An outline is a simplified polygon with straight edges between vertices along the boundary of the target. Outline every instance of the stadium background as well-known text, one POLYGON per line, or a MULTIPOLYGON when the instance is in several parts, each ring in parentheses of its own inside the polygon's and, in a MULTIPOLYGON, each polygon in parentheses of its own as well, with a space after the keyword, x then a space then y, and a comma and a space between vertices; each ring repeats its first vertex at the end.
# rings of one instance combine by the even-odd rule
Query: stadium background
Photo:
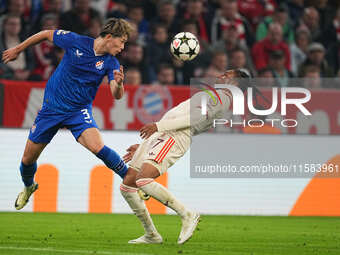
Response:
MULTIPOLYGON (((103 130, 104 141, 122 155, 128 146, 140 140, 136 131, 145 123, 158 120, 164 112, 190 96, 189 81, 191 77, 211 77, 223 73, 226 69, 247 67, 255 77, 265 78, 260 85, 266 95, 272 86, 287 87, 291 78, 308 78, 313 79, 301 84, 312 91, 312 99, 306 106, 312 113, 311 118, 305 119, 295 111, 290 112, 291 117, 299 120, 299 128, 279 129, 280 135, 247 134, 241 129, 228 129, 225 133, 207 134, 227 137, 231 144, 249 144, 249 140, 265 144, 258 149, 253 146, 237 148, 228 152, 228 158, 235 160, 243 160, 253 153, 267 154, 274 159, 284 157, 288 163, 297 157, 302 161, 340 164, 338 148, 340 128, 339 83, 340 65, 340 11, 338 1, 316 0, 247 0, 243 1, 221 0, 156 1, 150 0, 139 1, 77 0, 73 1, 47 0, 10 0, 0 1, 1 23, 0 48, 1 53, 11 43, 18 43, 41 29, 64 29, 94 37, 98 36, 104 17, 123 17, 135 24, 138 32, 131 37, 119 59, 124 66, 126 75, 126 95, 121 101, 113 101, 105 80, 99 90, 94 105, 94 113, 98 126, 103 130), (181 31, 192 31, 199 39, 202 51, 194 61, 183 63, 172 58, 169 52, 169 42, 174 34, 181 31)), ((261 179, 192 179, 188 169, 189 159, 188 154, 165 175, 158 180, 191 207, 205 214, 340 216, 339 194, 340 182, 339 178, 261 179)), ((119 191, 120 180, 75 142, 67 131, 62 130, 40 158, 37 179, 41 187, 24 211, 45 212, 78 212, 129 213, 128 207, 121 197, 119 191)), ((18 166, 28 132, 40 107, 46 81, 61 59, 63 52, 47 42, 43 42, 29 49, 14 63, 7 65, 0 63, 0 170, 0 211, 14 211, 13 202, 22 185, 19 179, 18 166)), ((151 200, 147 204, 153 214, 172 213, 155 201, 151 200)))

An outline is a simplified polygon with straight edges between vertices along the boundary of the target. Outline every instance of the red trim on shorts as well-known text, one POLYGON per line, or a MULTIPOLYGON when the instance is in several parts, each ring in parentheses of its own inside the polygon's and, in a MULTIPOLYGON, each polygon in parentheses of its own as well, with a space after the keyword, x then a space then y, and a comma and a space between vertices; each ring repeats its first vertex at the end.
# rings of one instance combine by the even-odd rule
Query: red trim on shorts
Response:
POLYGON ((165 149, 165 146, 166 148, 171 139, 171 136, 166 142, 165 144, 157 155, 155 159, 156 163, 157 162, 157 158, 162 154, 165 149))
POLYGON ((162 162, 164 158, 167 154, 173 145, 174 145, 175 141, 172 137, 170 137, 167 142, 163 147, 161 151, 159 153, 155 159, 155 162, 160 163, 162 162))

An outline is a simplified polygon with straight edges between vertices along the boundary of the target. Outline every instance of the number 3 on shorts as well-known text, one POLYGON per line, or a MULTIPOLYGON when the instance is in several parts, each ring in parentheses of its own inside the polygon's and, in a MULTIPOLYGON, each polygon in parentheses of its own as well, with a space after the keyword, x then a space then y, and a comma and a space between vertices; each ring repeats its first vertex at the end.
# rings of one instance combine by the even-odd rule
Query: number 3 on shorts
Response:
POLYGON ((81 112, 85 115, 84 119, 86 123, 92 123, 92 121, 89 112, 88 114, 88 109, 82 109, 81 112))

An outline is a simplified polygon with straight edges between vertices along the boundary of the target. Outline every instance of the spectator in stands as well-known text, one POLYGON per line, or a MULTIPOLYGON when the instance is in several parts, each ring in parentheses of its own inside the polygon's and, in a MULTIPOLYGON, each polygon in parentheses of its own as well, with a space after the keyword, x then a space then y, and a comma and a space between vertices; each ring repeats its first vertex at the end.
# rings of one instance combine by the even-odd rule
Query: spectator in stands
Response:
POLYGON ((40 15, 34 25, 32 29, 32 34, 37 33, 41 30, 42 18, 44 15, 49 14, 53 14, 56 18, 56 27, 59 28, 60 23, 60 19, 62 12, 62 4, 61 0, 45 0, 43 6, 43 12, 40 13, 40 15))
POLYGON ((340 39, 336 40, 338 41, 333 42, 333 45, 332 43, 327 51, 326 55, 326 59, 330 66, 335 70, 339 70, 340 68, 340 39))
POLYGON ((174 85, 175 81, 175 73, 174 68, 170 65, 166 63, 163 63, 159 65, 159 66, 157 74, 157 81, 154 82, 154 84, 163 85, 174 85))
POLYGON ((307 56, 307 52, 308 46, 310 43, 310 33, 308 29, 303 27, 300 28, 296 30, 295 42, 290 46, 291 58, 291 70, 296 77, 298 74, 298 68, 305 60, 307 56))
POLYGON ((275 9, 277 6, 275 0, 238 0, 238 8, 241 15, 242 15, 251 23, 253 30, 256 30, 257 25, 258 25, 263 18, 264 17, 269 16, 273 14, 275 9))
POLYGON ((159 64, 160 63, 164 62, 171 63, 171 57, 170 53, 169 48, 170 43, 168 39, 168 34, 166 26, 163 24, 156 24, 152 29, 152 37, 148 44, 147 43, 147 48, 146 52, 147 52, 150 65, 150 80, 151 82, 157 79, 156 69, 159 64))
POLYGON ((200 51, 198 55, 194 60, 184 62, 181 66, 181 71, 176 67, 176 84, 190 84, 190 78, 194 77, 198 77, 202 75, 203 69, 209 65, 211 60, 211 54, 210 50, 209 45, 206 41, 202 40, 198 32, 198 26, 196 22, 192 20, 188 19, 183 21, 181 31, 189 32, 195 35, 199 41, 200 47, 200 51))
POLYGON ((212 51, 223 51, 229 56, 232 51, 236 49, 241 49, 245 52, 247 59, 251 60, 248 47, 239 40, 236 26, 232 25, 230 28, 222 32, 222 38, 214 44, 212 45, 211 50, 212 51))
POLYGON ((319 67, 314 65, 308 65, 307 67, 306 65, 305 72, 303 78, 303 85, 305 88, 312 89, 320 89, 322 88, 322 84, 321 80, 320 71, 319 67))
POLYGON ((90 27, 90 23, 92 19, 97 18, 101 19, 99 12, 89 7, 89 0, 75 0, 74 3, 74 8, 62 14, 60 20, 60 25, 62 29, 68 30, 81 34, 87 34, 89 33, 88 28, 90 27))
POLYGON ((317 41, 321 39, 321 32, 319 22, 319 14, 317 10, 314 7, 304 8, 304 12, 301 20, 299 26, 300 27, 306 26, 309 30, 311 34, 311 40, 313 41, 317 41))
POLYGON ((257 82, 256 80, 257 86, 266 87, 271 87, 275 86, 275 78, 274 78, 272 70, 269 68, 263 68, 258 71, 257 82))
POLYGON ((127 4, 127 2, 123 0, 120 0, 116 1, 110 1, 108 4, 108 6, 106 12, 106 17, 109 18, 113 18, 111 17, 118 18, 126 18, 127 16, 128 9, 127 4))
POLYGON ((101 17, 106 17, 107 13, 110 12, 114 5, 116 5, 116 2, 120 2, 116 0, 115 1, 107 0, 93 0, 91 1, 90 2, 90 7, 91 7, 97 11, 99 12, 101 17))
POLYGON ((298 26, 300 18, 303 15, 304 11, 304 1, 306 0, 291 0, 287 2, 287 4, 290 20, 294 28, 295 28, 298 26))
MULTIPOLYGON (((22 80, 28 80, 34 67, 34 58, 31 49, 27 49, 19 55, 17 59, 13 61, 6 64, 0 61, 0 76, 5 79, 22 80)), ((20 17, 12 14, 7 14, 4 19, 2 26, 2 31, 0 37, 0 53, 7 49, 15 46, 19 44, 24 40, 20 37, 21 25, 20 17)))
POLYGON ((213 54, 209 68, 212 68, 219 72, 221 74, 223 74, 228 67, 228 58, 226 53, 225 52, 217 51, 213 54))
POLYGON ((323 32, 322 36, 322 40, 321 40, 324 46, 327 47, 334 45, 335 42, 340 41, 340 8, 338 8, 336 12, 336 14, 333 20, 323 32))
POLYGON ((244 68, 248 70, 253 74, 254 74, 254 71, 252 66, 251 59, 247 59, 247 57, 246 53, 243 49, 239 48, 237 48, 232 51, 231 51, 229 55, 230 63, 230 69, 233 69, 244 68))
POLYGON ((282 28, 280 24, 275 22, 270 24, 268 34, 266 38, 258 42, 253 46, 252 51, 252 55, 253 61, 257 70, 264 68, 268 65, 269 56, 270 52, 276 50, 280 50, 284 52, 285 56, 285 66, 287 70, 290 70, 290 51, 288 45, 283 41, 282 34, 282 28))
POLYGON ((275 79, 275 85, 279 87, 288 87, 289 83, 289 79, 294 77, 292 73, 285 67, 285 55, 283 51, 279 50, 275 50, 270 53, 268 66, 271 70, 275 79))
POLYGON ((142 79, 141 74, 139 70, 135 68, 130 68, 125 71, 125 84, 129 85, 133 85, 137 86, 141 85, 142 79))
POLYGON ((100 34, 101 30, 103 23, 102 25, 102 20, 98 18, 94 18, 92 19, 91 19, 89 28, 88 29, 88 33, 89 33, 88 35, 93 38, 97 38, 100 34))
MULTIPOLYGON (((190 78, 192 78, 193 77, 192 72, 194 71, 189 72, 185 72, 184 70, 184 66, 186 63, 174 57, 172 57, 172 61, 171 65, 174 67, 175 75, 175 84, 186 85, 190 84, 190 78), (186 79, 188 80, 185 80, 186 79)), ((188 63, 192 62, 193 61, 189 61, 188 63)))
POLYGON ((331 24, 332 20, 335 15, 336 11, 336 8, 333 8, 328 5, 328 0, 312 0, 311 3, 308 3, 312 6, 315 7, 319 14, 319 18, 320 30, 323 31, 331 24))
POLYGON ((204 72, 202 77, 205 78, 215 78, 221 75, 221 72, 220 72, 216 69, 212 67, 209 68, 204 71, 206 72, 204 72))
POLYGON ((149 66, 147 58, 145 55, 145 51, 143 47, 140 45, 136 43, 128 43, 127 48, 122 56, 121 61, 120 59, 121 65, 122 65, 128 69, 133 67, 137 69, 141 72, 142 76, 142 82, 143 84, 147 84, 150 82, 149 77, 149 71, 148 66, 149 66))
POLYGON ((160 1, 157 7, 157 15, 154 19, 150 20, 152 25, 159 23, 164 23, 167 27, 169 35, 169 37, 173 37, 178 31, 178 23, 176 17, 175 19, 176 13, 176 8, 172 0, 169 0, 165 1, 160 1))
POLYGON ((276 9, 273 16, 265 17, 262 22, 261 22, 257 28, 256 33, 256 40, 258 41, 262 40, 267 36, 268 32, 269 25, 274 22, 276 22, 280 24, 282 28, 283 36, 284 41, 288 44, 293 43, 294 41, 294 30, 290 23, 287 8, 282 5, 280 7, 276 9))
MULTIPOLYGON (((36 80, 47 80, 55 69, 57 65, 57 57, 55 51, 56 47, 51 41, 45 40, 40 43, 33 46, 33 50, 35 59, 36 66, 33 72, 36 80)), ((42 18, 41 22, 42 22, 40 30, 53 30, 57 29, 57 17, 53 14, 45 14, 42 18)))
POLYGON ((189 20, 194 21, 197 25, 198 29, 198 33, 197 33, 202 41, 209 42, 209 30, 208 30, 211 24, 210 23, 210 19, 204 12, 203 0, 189 0, 185 3, 187 3, 186 8, 186 10, 184 14, 184 20, 189 20))
POLYGON ((29 17, 25 17, 25 6, 26 8, 25 0, 8 0, 8 4, 6 14, 15 16, 20 17, 20 23, 21 27, 20 32, 20 37, 22 38, 26 38, 29 34, 30 30, 31 30, 29 17))
POLYGON ((238 8, 236 0, 225 0, 221 2, 221 9, 217 11, 214 18, 212 22, 211 33, 211 42, 214 43, 218 41, 222 36, 222 32, 228 29, 232 26, 236 27, 237 34, 239 39, 241 43, 246 44, 251 46, 254 41, 254 37, 252 33, 250 25, 247 20, 238 13, 238 8))
POLYGON ((189 32, 195 35, 199 42, 200 46, 200 54, 204 53, 208 50, 210 46, 208 42, 202 39, 199 33, 199 28, 197 24, 194 20, 189 19, 185 19, 181 25, 181 31, 185 32, 189 32))
POLYGON ((135 4, 128 7, 127 18, 131 21, 137 25, 139 36, 141 39, 145 41, 147 37, 149 30, 149 25, 147 21, 145 20, 144 15, 144 10, 141 5, 140 5, 135 4))
MULTIPOLYGON (((141 46, 144 47, 148 44, 147 43, 145 40, 147 38, 145 38, 139 34, 137 24, 136 24, 132 21, 130 21, 130 24, 133 29, 133 30, 128 39, 128 43, 136 43, 141 46)), ((124 50, 122 53, 124 54, 124 50)))
POLYGON ((309 44, 308 50, 307 59, 300 65, 298 75, 299 73, 299 77, 304 77, 305 75, 307 66, 311 65, 315 65, 316 66, 320 69, 320 73, 321 77, 333 77, 334 75, 334 71, 332 67, 328 65, 327 61, 325 59, 325 49, 323 45, 319 43, 313 43, 309 44))

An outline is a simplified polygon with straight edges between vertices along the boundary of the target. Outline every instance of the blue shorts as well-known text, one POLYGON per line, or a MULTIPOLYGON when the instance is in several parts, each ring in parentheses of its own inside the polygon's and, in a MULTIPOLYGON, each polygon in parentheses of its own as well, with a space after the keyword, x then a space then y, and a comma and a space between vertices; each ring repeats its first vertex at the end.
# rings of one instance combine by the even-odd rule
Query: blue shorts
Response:
POLYGON ((96 123, 92 115, 92 107, 89 106, 76 112, 68 113, 58 113, 45 107, 44 107, 39 111, 37 116, 31 129, 30 128, 29 139, 36 143, 49 143, 60 128, 64 128, 65 127, 71 131, 76 141, 85 129, 96 127, 94 128, 98 128, 96 123))

